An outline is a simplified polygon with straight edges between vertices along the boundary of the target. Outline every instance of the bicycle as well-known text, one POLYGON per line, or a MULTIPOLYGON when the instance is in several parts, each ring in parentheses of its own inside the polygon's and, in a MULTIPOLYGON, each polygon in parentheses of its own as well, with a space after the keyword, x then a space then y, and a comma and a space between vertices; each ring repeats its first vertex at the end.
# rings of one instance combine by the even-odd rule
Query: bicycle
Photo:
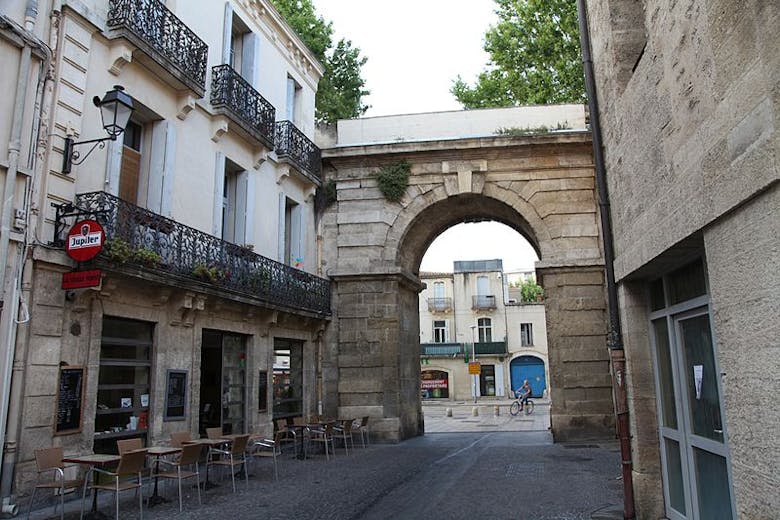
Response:
POLYGON ((519 398, 513 401, 510 407, 510 415, 515 416, 522 410, 524 410, 526 415, 532 414, 534 410, 534 402, 530 399, 527 400, 524 407, 520 402, 519 398))

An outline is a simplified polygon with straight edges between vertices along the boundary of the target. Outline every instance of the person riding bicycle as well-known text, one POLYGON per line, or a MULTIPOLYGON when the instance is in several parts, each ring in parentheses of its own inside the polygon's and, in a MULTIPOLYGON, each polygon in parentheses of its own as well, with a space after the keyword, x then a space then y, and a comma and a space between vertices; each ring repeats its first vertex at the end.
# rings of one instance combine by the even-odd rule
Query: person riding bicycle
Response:
POLYGON ((520 409, 522 410, 524 406, 528 401, 531 396, 531 388, 528 380, 524 380, 523 385, 516 390, 516 395, 520 402, 520 409))

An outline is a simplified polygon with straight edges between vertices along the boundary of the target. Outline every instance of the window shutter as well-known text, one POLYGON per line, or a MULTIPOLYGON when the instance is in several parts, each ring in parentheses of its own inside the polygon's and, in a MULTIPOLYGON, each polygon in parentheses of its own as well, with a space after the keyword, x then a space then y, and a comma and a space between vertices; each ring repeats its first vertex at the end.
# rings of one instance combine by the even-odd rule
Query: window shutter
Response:
POLYGON ((259 47, 260 39, 252 32, 244 34, 242 45, 241 76, 253 87, 257 88, 257 80, 256 73, 258 66, 257 61, 259 57, 259 47))
POLYGON ((243 171, 237 174, 236 182, 235 221, 234 239, 237 244, 242 245, 246 244, 247 240, 247 227, 248 215, 247 208, 248 194, 249 172, 243 171))
POLYGON ((119 185, 121 172, 121 168, 123 147, 123 143, 121 139, 108 141, 107 160, 107 165, 105 183, 105 188, 107 192, 118 197, 119 191, 119 185))
POLYGON ((501 363, 495 365, 495 388, 496 396, 505 396, 504 371, 504 365, 501 363))
POLYGON ((212 234, 215 236, 222 237, 222 211, 224 192, 225 158, 223 152, 217 152, 216 155, 214 182, 213 219, 212 234))
POLYGON ((294 123, 295 109, 295 95, 296 85, 294 79, 288 76, 287 81, 287 108, 286 112, 287 116, 287 120, 294 123))
POLYGON ((173 181, 175 169, 175 126, 172 122, 164 120, 155 122, 152 126, 152 132, 149 171, 149 179, 146 200, 147 208, 162 215, 170 217, 172 213, 171 209, 172 203, 173 181))
POLYGON ((256 179, 254 170, 245 171, 246 175, 246 193, 245 216, 245 222, 244 245, 254 245, 255 235, 254 225, 255 223, 255 207, 256 179))
POLYGON ((302 221, 302 205, 299 204, 292 208, 291 217, 290 250, 290 264, 294 265, 299 261, 303 262, 303 254, 301 245, 302 221))
POLYGON ((230 2, 225 2, 225 10, 223 28, 223 43, 222 64, 230 64, 231 62, 230 58, 232 35, 232 18, 233 14, 232 7, 230 2))
POLYGON ((286 197, 284 193, 279 193, 278 238, 278 261, 284 263, 285 255, 285 219, 286 201, 286 197))

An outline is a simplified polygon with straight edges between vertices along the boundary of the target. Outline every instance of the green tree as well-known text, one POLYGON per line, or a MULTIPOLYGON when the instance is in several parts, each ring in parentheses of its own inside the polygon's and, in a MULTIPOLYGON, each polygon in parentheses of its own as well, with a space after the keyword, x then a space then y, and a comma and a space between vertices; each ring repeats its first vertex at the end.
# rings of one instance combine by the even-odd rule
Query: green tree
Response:
POLYGON ((311 0, 272 0, 273 4, 319 61, 323 64, 325 70, 318 87, 315 105, 316 112, 315 117, 318 122, 332 123, 339 119, 354 118, 363 114, 370 107, 362 103, 362 98, 370 93, 365 88, 365 81, 361 75, 361 69, 368 59, 360 56, 360 49, 352 46, 351 40, 340 39, 333 47, 332 34, 332 23, 318 15, 311 0))
POLYGON ((526 303, 531 302, 537 302, 539 297, 543 296, 544 294, 543 288, 532 278, 527 278, 510 283, 510 287, 521 289, 521 301, 526 303))
POLYGON ((585 102, 584 80, 581 59, 577 13, 575 0, 496 0, 499 23, 490 27, 485 36, 484 49, 490 56, 488 68, 480 74, 474 86, 467 85, 459 75, 450 91, 465 108, 477 108, 573 102, 585 102))

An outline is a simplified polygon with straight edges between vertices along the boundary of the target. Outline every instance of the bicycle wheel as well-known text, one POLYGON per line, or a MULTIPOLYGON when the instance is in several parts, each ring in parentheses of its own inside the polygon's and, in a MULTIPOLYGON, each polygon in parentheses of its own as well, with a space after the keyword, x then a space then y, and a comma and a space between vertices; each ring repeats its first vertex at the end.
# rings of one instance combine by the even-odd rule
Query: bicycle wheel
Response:
POLYGON ((530 400, 528 400, 525 405, 525 411, 526 415, 529 415, 533 413, 534 409, 534 402, 530 400))
POLYGON ((511 404, 510 409, 510 414, 514 416, 518 414, 520 410, 520 406, 518 401, 516 400, 511 404))

